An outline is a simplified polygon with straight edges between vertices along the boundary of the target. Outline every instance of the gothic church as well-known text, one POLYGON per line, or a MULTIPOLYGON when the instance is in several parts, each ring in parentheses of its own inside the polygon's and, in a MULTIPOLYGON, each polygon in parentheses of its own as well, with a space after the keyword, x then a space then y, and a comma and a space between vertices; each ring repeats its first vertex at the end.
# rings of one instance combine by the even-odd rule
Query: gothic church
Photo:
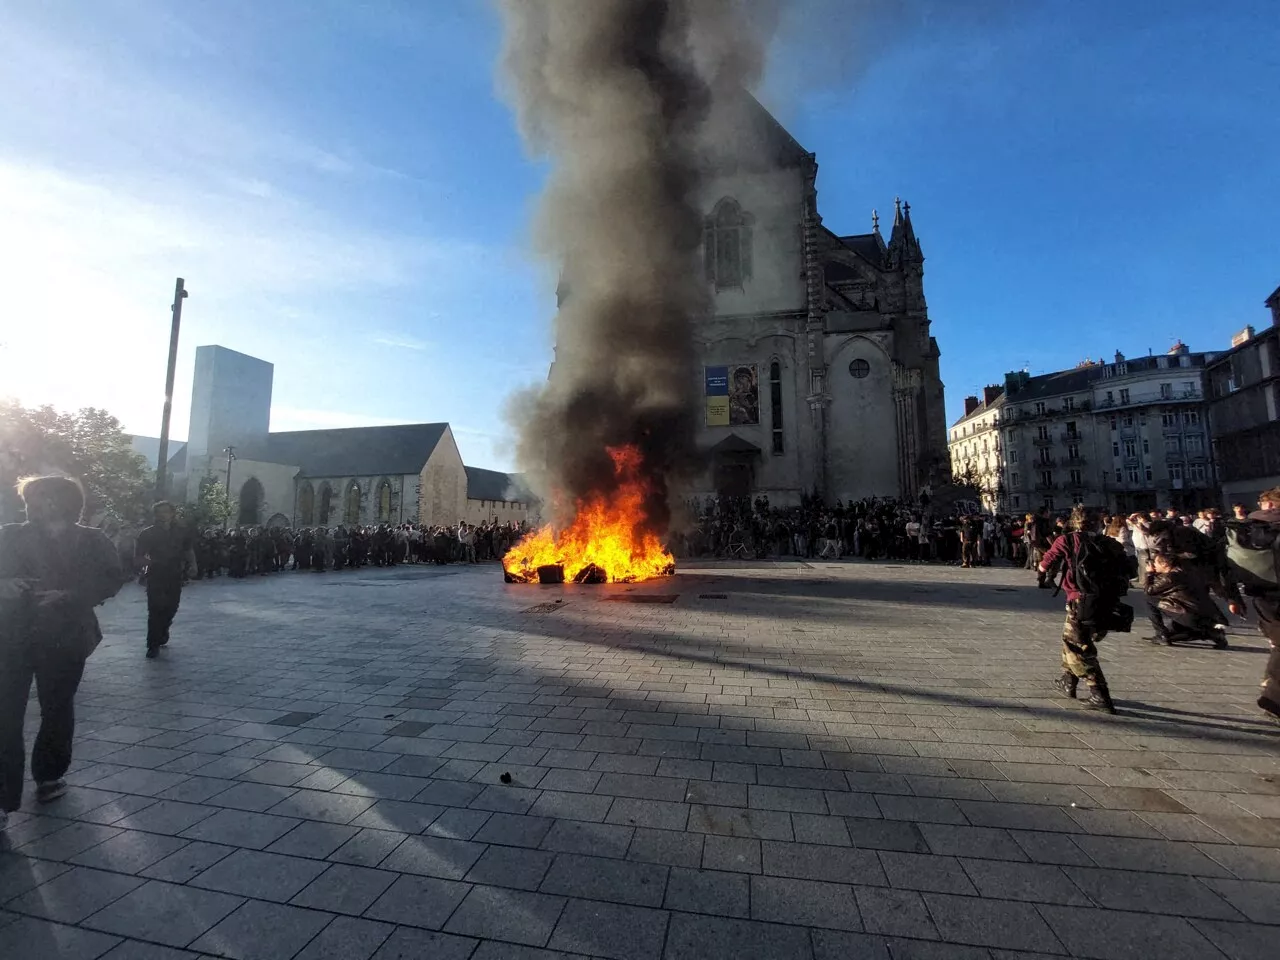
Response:
POLYGON ((796 503, 803 495, 816 495, 829 503, 871 496, 912 498, 950 479, 938 342, 932 337, 923 287, 923 253, 912 224, 910 206, 896 202, 892 230, 886 243, 876 220, 871 233, 841 236, 824 225, 817 206, 817 162, 754 98, 746 95, 717 119, 715 174, 700 198, 705 214, 703 270, 714 293, 714 313, 698 321, 697 333, 705 411, 701 411, 699 444, 709 451, 711 466, 696 494, 767 495, 774 504, 796 503))

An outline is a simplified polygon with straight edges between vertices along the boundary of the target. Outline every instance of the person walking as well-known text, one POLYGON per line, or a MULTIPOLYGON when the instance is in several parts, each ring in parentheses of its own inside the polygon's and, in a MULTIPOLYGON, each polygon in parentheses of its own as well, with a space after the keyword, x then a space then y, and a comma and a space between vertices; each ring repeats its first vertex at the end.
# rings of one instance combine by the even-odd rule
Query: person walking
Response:
POLYGON ((1227 574, 1232 582, 1243 584, 1244 594, 1250 597, 1259 621, 1259 630, 1269 641, 1270 653, 1265 669, 1257 704, 1271 719, 1280 720, 1280 486, 1263 492, 1259 497, 1259 509, 1251 513, 1243 520, 1237 519, 1242 510, 1236 510, 1236 519, 1227 523, 1227 574))
POLYGON ((1066 612, 1062 635, 1062 675, 1054 684, 1066 697, 1075 698, 1079 681, 1084 679, 1091 690, 1086 708, 1114 714, 1115 710, 1099 660, 1096 643, 1108 633, 1108 615, 1114 611, 1128 586, 1128 565, 1123 552, 1115 541, 1100 535, 1098 513, 1078 505, 1073 510, 1068 531, 1055 539, 1038 563, 1037 569, 1043 583, 1052 581, 1052 571, 1061 564, 1063 568, 1061 585, 1067 595, 1066 612), (1083 569, 1085 556, 1098 558, 1099 566, 1083 569))
POLYGON ((171 625, 179 607, 184 577, 188 564, 195 566, 193 546, 187 532, 175 524, 175 508, 168 501, 159 501, 153 507, 154 524, 142 530, 137 541, 136 550, 139 561, 146 564, 146 587, 148 607, 148 625, 146 641, 146 657, 151 660, 158 656, 159 648, 168 645, 171 625))
POLYGON ((84 493, 78 481, 62 477, 40 477, 22 481, 17 488, 26 508, 27 522, 0 527, 0 830, 7 826, 8 814, 21 806, 26 761, 23 728, 31 683, 35 680, 42 718, 31 755, 31 770, 40 803, 54 801, 66 792, 65 774, 71 762, 75 723, 74 700, 88 657, 103 637, 93 608, 116 594, 125 581, 115 545, 99 530, 79 524, 84 507, 84 493))

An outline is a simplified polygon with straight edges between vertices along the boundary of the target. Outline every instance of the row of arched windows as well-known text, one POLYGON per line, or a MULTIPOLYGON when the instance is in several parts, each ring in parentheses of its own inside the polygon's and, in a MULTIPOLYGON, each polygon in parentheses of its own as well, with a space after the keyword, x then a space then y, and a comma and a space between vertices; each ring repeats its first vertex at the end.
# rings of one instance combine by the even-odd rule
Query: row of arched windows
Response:
MULTIPOLYGON (((328 482, 322 482, 318 493, 309 481, 304 481, 298 492, 298 521, 301 526, 326 525, 335 521, 334 510, 334 490, 328 482)), ((341 522, 348 524, 360 523, 362 519, 362 507, 363 495, 358 481, 353 480, 348 485, 341 501, 341 522)), ((389 479, 383 478, 377 486, 375 494, 376 522, 384 523, 392 521, 392 487, 389 479)))

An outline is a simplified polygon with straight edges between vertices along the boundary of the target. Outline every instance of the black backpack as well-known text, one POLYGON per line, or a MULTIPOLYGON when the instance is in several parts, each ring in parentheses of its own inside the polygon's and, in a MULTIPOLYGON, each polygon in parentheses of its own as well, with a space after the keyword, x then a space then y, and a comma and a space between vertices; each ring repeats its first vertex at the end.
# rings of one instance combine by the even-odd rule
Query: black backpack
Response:
POLYGON ((1280 524, 1261 520, 1235 520, 1227 522, 1226 551, 1229 579, 1255 590, 1271 591, 1280 587, 1280 524))
POLYGON ((1110 631, 1129 632, 1134 614, 1132 607, 1120 601, 1129 591, 1131 563, 1123 547, 1117 540, 1101 534, 1087 533, 1067 533, 1068 555, 1067 567, 1072 571, 1075 584, 1081 595, 1077 609, 1077 615, 1081 623, 1093 626, 1101 636, 1110 631))

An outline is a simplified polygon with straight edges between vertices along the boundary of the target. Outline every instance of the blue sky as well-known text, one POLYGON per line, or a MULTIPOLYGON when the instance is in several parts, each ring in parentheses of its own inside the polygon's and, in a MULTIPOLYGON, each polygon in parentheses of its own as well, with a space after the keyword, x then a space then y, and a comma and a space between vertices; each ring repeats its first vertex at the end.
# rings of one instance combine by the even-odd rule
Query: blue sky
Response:
MULTIPOLYGON (((80 0, 0 0, 0 389, 31 403, 107 406, 135 433, 157 433, 173 277, 188 281, 175 410, 175 436, 184 436, 194 346, 217 342, 276 363, 274 429, 448 419, 468 464, 511 467, 501 407, 512 388, 543 378, 549 360, 555 279, 525 251, 530 215, 545 169, 528 160, 491 77, 501 38, 492 8, 478 0, 80 0)), ((1166 349, 1179 336, 1197 349, 1218 349, 1242 326, 1267 322, 1261 302, 1280 282, 1280 19, 1266 0, 979 1, 796 0, 803 14, 784 31, 763 96, 819 163, 820 213, 837 233, 866 232, 873 206, 888 218, 895 194, 910 200, 926 258, 926 286, 953 420, 966 394, 1024 364, 1039 373, 1105 354, 1166 349)))

